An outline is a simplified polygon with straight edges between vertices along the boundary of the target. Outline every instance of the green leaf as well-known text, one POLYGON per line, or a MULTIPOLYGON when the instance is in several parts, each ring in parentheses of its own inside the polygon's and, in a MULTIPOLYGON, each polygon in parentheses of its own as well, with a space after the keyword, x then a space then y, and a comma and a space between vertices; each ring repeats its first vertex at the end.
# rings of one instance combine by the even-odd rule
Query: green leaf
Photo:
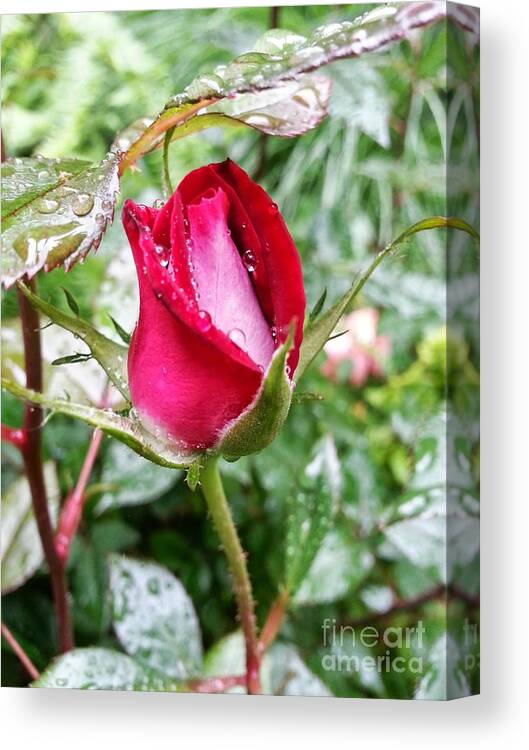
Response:
POLYGON ((97 249, 108 224, 112 221, 116 197, 119 189, 118 174, 118 157, 110 153, 100 164, 94 165, 88 162, 71 159, 56 160, 39 157, 8 159, 2 166, 2 221, 3 225, 2 282, 7 288, 24 275, 30 278, 43 268, 46 272, 59 265, 70 268, 74 262, 84 257, 92 247, 97 249))
POLYGON ((202 663, 202 649, 199 623, 192 603, 180 581, 165 569, 158 565, 113 555, 109 562, 114 627, 119 640, 129 654, 142 663, 176 679, 182 679, 199 674, 202 663))
POLYGON ((316 447, 313 458, 306 469, 299 489, 287 504, 287 521, 285 567, 285 581, 284 586, 290 595, 294 595, 300 586, 312 563, 329 528, 338 497, 340 486, 340 467, 334 442, 331 436, 326 436, 316 447))
MULTIPOLYGON (((330 691, 317 676, 312 673, 305 664, 294 646, 280 643, 275 643, 267 652, 263 659, 260 672, 262 693, 272 695, 309 696, 331 696, 330 691)), ((245 674, 245 651, 243 635, 239 630, 218 641, 207 653, 204 660, 204 675, 214 677, 221 675, 234 675, 245 674)), ((241 687, 236 687, 227 691, 233 693, 246 693, 245 689, 241 687)))
POLYGON ((434 643, 428 656, 428 660, 425 672, 415 692, 414 698, 424 700, 449 700, 469 696, 471 693, 467 678, 461 666, 459 649, 457 644, 450 635, 444 634, 434 643))
POLYGON ((93 358, 91 353, 75 353, 72 355, 67 355, 56 359, 51 362, 51 365, 56 366, 67 364, 71 364, 83 362, 87 361, 93 358))
MULTIPOLYGON (((12 483, 3 493, 2 505, 1 548, 2 595, 19 587, 37 571, 44 561, 42 546, 33 512, 30 487, 25 476, 12 483)), ((53 525, 56 522, 60 497, 60 492, 54 463, 50 461, 44 464, 44 475, 48 498, 48 505, 53 525)))
POLYGON ((131 335, 125 331, 121 325, 110 315, 108 315, 117 333, 125 344, 130 345, 131 335))
POLYGON ((265 132, 277 135, 297 135, 313 127, 325 116, 329 90, 328 80, 304 75, 336 60, 352 57, 377 50, 408 35, 411 30, 427 25, 446 16, 446 9, 441 5, 401 7, 387 4, 374 9, 356 19, 317 28, 309 38, 283 29, 269 30, 256 44, 253 51, 239 56, 229 64, 217 67, 213 73, 201 74, 180 94, 172 98, 160 115, 142 131, 138 120, 117 136, 115 149, 125 152, 121 166, 122 172, 145 154, 162 145, 165 132, 174 127, 173 138, 196 132, 206 127, 243 122, 265 132))
POLYGON ((95 510, 97 514, 119 507, 126 507, 149 503, 154 501, 166 493, 175 483, 180 475, 173 469, 162 468, 131 451, 124 444, 117 442, 112 442, 104 457, 104 461, 100 479, 102 485, 109 488, 98 501, 95 510))
POLYGON ((394 516, 384 528, 384 535, 397 551, 418 567, 431 573, 439 583, 450 582, 469 566, 479 552, 479 506, 475 482, 469 470, 470 445, 465 425, 458 422, 453 414, 447 417, 444 405, 440 412, 432 417, 422 426, 421 434, 415 437, 415 465, 407 492, 401 497, 394 516))
POLYGON ((336 325, 349 306, 360 292, 372 274, 385 257, 389 256, 403 243, 419 232, 439 228, 452 228, 467 232, 475 239, 479 239, 479 235, 471 226, 461 219, 437 216, 424 219, 410 226, 392 242, 379 252, 364 273, 357 279, 353 283, 349 290, 318 319, 309 323, 305 329, 304 336, 300 351, 300 357, 295 375, 296 383, 300 379, 308 367, 330 337, 336 325))
MULTIPOLYGON (((113 341, 102 334, 89 324, 78 317, 69 315, 32 292, 25 284, 19 282, 18 287, 36 309, 62 328, 66 329, 82 340, 89 348, 93 356, 97 360, 108 376, 111 381, 128 401, 130 400, 128 385, 127 362, 128 348, 113 341)), ((52 363, 57 365, 67 361, 76 361, 63 358, 52 363)))
POLYGON ((310 313, 308 320, 309 325, 317 318, 321 312, 325 303, 327 295, 327 288, 325 287, 323 292, 317 301, 310 313))
POLYGON ((229 460, 260 451, 272 442, 288 415, 292 394, 292 384, 286 372, 286 364, 288 355, 292 345, 293 331, 292 326, 288 338, 276 351, 265 375, 260 389, 253 403, 226 429, 217 449, 219 453, 229 460))
POLYGON ((126 445, 140 455, 161 466, 169 468, 184 468, 196 458, 196 454, 189 454, 181 451, 179 447, 147 431, 136 418, 122 416, 109 409, 100 409, 82 404, 78 404, 67 400, 50 398, 45 395, 25 388, 5 378, 2 378, 2 387, 17 398, 39 405, 54 412, 63 414, 80 420, 93 427, 97 427, 126 445))
POLYGON ((80 312, 77 302, 74 297, 69 290, 63 287, 63 291, 65 295, 68 305, 75 316, 79 316, 80 312))
POLYGON ((54 660, 38 680, 33 683, 31 687, 82 689, 149 691, 171 691, 178 692, 181 688, 169 679, 139 664, 127 655, 110 649, 93 647, 76 649, 54 660))
POLYGON ((298 605, 310 605, 328 603, 341 599, 352 589, 357 586, 369 572, 374 562, 373 558, 366 545, 351 538, 350 531, 340 527, 327 533, 294 599, 294 603, 298 605))

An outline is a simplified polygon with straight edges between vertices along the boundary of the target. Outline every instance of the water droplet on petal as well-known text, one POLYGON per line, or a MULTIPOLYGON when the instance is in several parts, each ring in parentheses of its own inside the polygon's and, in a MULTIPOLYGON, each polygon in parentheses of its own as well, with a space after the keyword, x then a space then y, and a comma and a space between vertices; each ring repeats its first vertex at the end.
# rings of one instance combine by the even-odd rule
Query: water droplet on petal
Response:
POLYGON ((231 341, 235 344, 242 349, 246 342, 246 337, 245 332, 238 328, 234 328, 229 331, 228 335, 231 341))
POLYGON ((79 193, 73 198, 72 203, 72 209, 74 213, 78 216, 83 216, 89 213, 92 209, 94 205, 94 197, 86 193, 79 193))
POLYGON ((210 330, 212 324, 210 316, 208 312, 204 310, 200 310, 198 313, 198 327, 200 331, 205 333, 210 330))
POLYGON ((276 215, 278 212, 278 206, 276 203, 272 203, 269 207, 268 210, 270 215, 276 215))
POLYGON ((164 200, 161 198, 157 198, 153 203, 153 208, 158 209, 158 210, 164 207, 164 200))
POLYGON ((244 252, 242 256, 243 262, 248 272, 252 272, 255 270, 257 263, 255 256, 252 250, 249 249, 244 252))

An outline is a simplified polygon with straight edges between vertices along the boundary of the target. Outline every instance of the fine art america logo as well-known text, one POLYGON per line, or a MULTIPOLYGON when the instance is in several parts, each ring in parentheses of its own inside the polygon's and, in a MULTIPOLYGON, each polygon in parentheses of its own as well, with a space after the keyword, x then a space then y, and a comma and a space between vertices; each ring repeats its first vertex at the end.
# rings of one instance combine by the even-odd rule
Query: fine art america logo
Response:
POLYGON ((348 673, 370 671, 382 673, 392 672, 397 673, 411 672, 413 674, 423 674, 423 656, 417 654, 423 652, 425 628, 421 619, 415 626, 379 628, 369 625, 358 628, 348 625, 337 624, 334 618, 325 618, 322 624, 322 632, 323 645, 326 652, 322 657, 322 667, 327 671, 344 672, 348 673), (405 656, 401 653, 393 654, 393 649, 409 649, 411 656, 405 656), (384 648, 383 653, 370 654, 368 650, 384 648))

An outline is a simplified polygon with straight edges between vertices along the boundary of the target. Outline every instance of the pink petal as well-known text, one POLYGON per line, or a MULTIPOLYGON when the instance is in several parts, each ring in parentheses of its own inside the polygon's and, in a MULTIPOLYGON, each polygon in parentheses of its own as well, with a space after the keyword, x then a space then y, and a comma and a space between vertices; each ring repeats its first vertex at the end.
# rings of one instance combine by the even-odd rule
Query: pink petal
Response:
POLYGON ((256 364, 266 370, 274 351, 274 343, 270 328, 264 317, 251 282, 249 274, 229 233, 227 221, 229 204, 226 195, 221 188, 209 190, 195 203, 188 206, 189 235, 192 239, 192 273, 196 286, 198 306, 210 315, 213 325, 228 335, 233 342, 247 353, 256 364))

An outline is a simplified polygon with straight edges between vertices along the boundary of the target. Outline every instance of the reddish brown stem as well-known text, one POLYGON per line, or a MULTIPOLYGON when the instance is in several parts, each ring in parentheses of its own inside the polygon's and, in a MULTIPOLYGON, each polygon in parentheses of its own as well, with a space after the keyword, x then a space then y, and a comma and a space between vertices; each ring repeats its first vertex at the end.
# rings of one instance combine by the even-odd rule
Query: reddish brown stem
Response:
POLYGON ((97 428, 93 433, 81 471, 74 489, 65 500, 60 515, 55 541, 56 553, 63 566, 68 558, 71 542, 77 531, 83 511, 86 489, 103 437, 103 432, 97 428))
POLYGON ((270 609, 259 639, 258 646, 259 655, 262 656, 273 642, 277 636, 285 617, 289 601, 289 596, 287 591, 283 590, 279 594, 273 603, 270 609))
POLYGON ((246 675, 231 675, 227 676, 206 678, 189 683, 189 688, 191 692, 202 693, 222 693, 236 686, 246 686, 247 680, 246 675))
POLYGON ((15 655, 31 678, 33 680, 39 679, 40 674, 35 666, 16 639, 7 626, 2 621, 1 626, 1 634, 9 645, 15 655))
POLYGON ((19 428, 11 428, 3 424, 2 425, 1 434, 1 438, 3 442, 7 442, 11 444, 20 450, 22 450, 25 444, 26 440, 26 434, 24 430, 19 428))
MULTIPOLYGON (((45 557, 49 570, 59 637, 59 647, 62 653, 73 648, 73 638, 69 608, 65 571, 56 553, 54 541, 54 533, 49 512, 42 461, 41 438, 42 410, 38 407, 28 404, 24 411, 23 430, 25 434, 25 442, 21 450, 26 474, 30 488, 34 514, 45 557)), ((42 370, 41 343, 38 313, 23 294, 17 290, 22 327, 27 389, 42 391, 42 370)), ((35 291, 34 281, 27 281, 28 285, 35 291)))

